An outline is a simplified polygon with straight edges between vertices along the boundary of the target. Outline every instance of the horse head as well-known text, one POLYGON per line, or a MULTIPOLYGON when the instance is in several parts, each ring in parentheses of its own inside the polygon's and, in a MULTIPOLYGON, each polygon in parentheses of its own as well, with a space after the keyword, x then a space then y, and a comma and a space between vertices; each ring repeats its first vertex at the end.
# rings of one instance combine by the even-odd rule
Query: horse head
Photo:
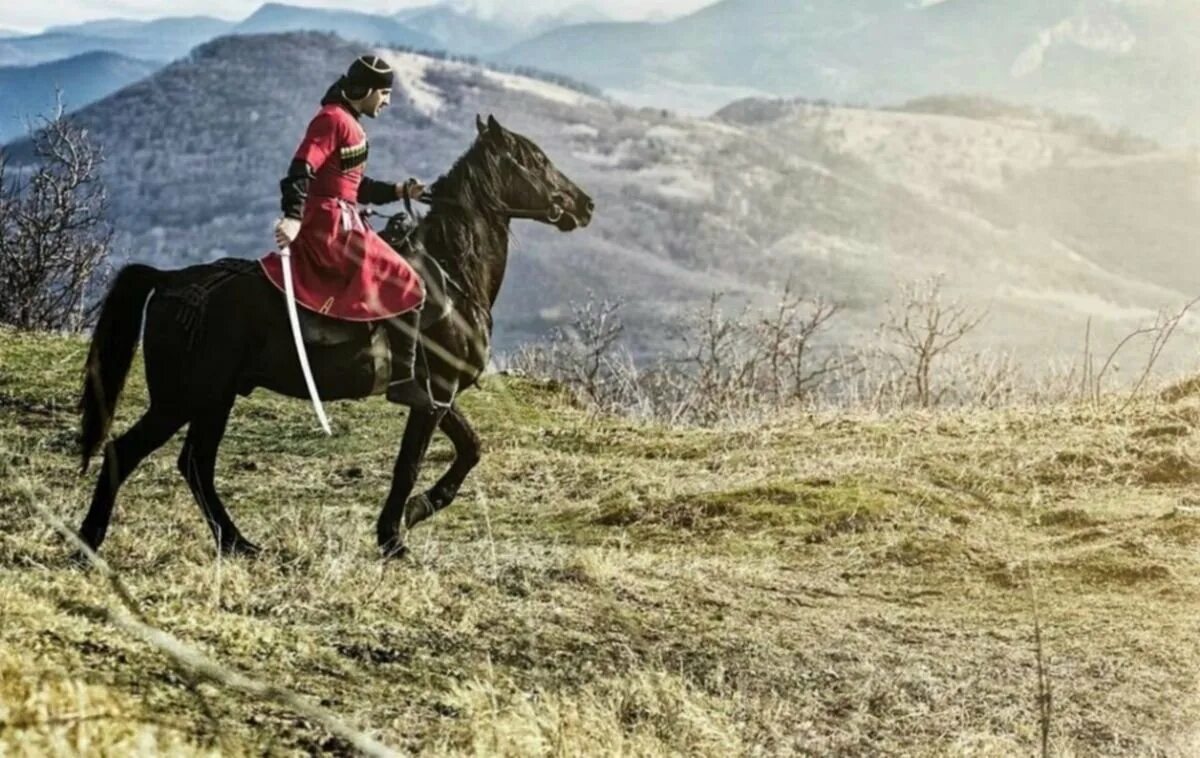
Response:
POLYGON ((552 225, 564 232, 587 226, 591 220, 594 207, 593 200, 555 166, 540 147, 526 137, 504 127, 490 114, 486 122, 476 116, 477 144, 496 160, 501 176, 498 200, 513 218, 528 218, 552 225))

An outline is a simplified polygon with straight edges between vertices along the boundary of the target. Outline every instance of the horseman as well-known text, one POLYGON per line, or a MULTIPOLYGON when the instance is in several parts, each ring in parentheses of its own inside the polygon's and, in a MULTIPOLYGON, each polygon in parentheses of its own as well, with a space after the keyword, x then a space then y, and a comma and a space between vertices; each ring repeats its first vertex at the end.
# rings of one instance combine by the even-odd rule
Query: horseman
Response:
MULTIPOLYGON (((359 215, 358 204, 385 204, 406 198, 417 199, 425 189, 421 183, 411 179, 402 184, 377 181, 365 175, 369 144, 360 117, 375 118, 390 103, 393 69, 378 56, 362 56, 328 89, 295 154, 286 175, 280 182, 283 214, 274 227, 276 243, 292 252, 296 301, 304 308, 333 318, 352 321, 386 321, 394 370, 386 392, 389 401, 424 409, 432 405, 428 394, 415 379, 415 358, 421 308, 425 297, 424 284, 410 264, 382 239, 359 215)), ((271 252, 260 263, 275 287, 284 290, 281 256, 271 252)))

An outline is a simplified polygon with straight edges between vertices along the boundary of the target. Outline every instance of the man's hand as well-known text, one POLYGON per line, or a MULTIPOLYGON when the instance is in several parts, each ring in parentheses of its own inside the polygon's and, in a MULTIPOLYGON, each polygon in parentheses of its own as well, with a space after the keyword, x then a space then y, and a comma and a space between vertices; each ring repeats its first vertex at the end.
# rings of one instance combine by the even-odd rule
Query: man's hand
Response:
POLYGON ((301 224, 301 220, 288 217, 281 217, 276 223, 274 230, 275 238, 276 242, 280 249, 289 246, 297 236, 299 232, 301 224))
POLYGON ((415 178, 411 178, 404 182, 396 185, 398 199, 402 200, 406 198, 413 200, 417 200, 425 193, 426 189, 425 185, 415 178))

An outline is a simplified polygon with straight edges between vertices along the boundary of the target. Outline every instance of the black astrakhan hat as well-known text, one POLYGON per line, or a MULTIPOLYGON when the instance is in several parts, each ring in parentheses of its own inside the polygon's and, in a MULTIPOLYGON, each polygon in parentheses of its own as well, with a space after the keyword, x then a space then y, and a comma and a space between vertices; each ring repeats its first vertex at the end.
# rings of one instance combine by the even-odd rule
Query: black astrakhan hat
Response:
POLYGON ((361 85, 374 89, 387 89, 393 86, 394 73, 392 67, 381 58, 373 55, 366 55, 358 58, 350 66, 344 78, 345 83, 351 85, 361 85))

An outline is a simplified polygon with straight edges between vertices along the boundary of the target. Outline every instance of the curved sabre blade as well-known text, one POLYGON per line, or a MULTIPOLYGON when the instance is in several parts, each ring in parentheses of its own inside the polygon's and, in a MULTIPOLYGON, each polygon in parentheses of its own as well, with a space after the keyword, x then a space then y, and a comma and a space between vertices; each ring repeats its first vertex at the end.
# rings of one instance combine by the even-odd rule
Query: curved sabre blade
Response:
POLYGON ((285 290, 285 295, 290 323, 301 368, 312 403, 322 428, 327 435, 332 435, 329 422, 318 394, 301 334, 295 296, 291 265, 290 247, 283 247, 280 253, 282 260, 282 267, 285 290))

